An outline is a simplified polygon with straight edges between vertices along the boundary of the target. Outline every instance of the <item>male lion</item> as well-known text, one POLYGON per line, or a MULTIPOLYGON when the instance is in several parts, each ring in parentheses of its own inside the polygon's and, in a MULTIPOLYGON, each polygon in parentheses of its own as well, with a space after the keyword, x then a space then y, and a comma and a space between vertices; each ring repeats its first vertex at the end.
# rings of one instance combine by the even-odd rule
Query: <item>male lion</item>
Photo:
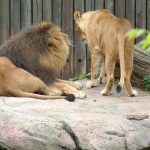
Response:
POLYGON ((4 43, 0 48, 0 96, 10 96, 29 97, 43 99, 60 98, 64 98, 67 96, 60 96, 64 94, 69 95, 69 99, 74 99, 74 97, 68 94, 72 94, 78 98, 85 98, 85 93, 76 89, 81 87, 80 82, 75 82, 75 83, 62 80, 56 78, 58 73, 62 68, 65 65, 67 57, 69 53, 69 46, 68 48, 69 41, 68 36, 61 32, 59 28, 51 23, 47 22, 42 22, 27 29, 13 36, 8 40, 4 42, 4 43))
POLYGON ((107 78, 107 82, 105 87, 101 92, 102 95, 107 95, 110 91, 112 87, 114 76, 114 71, 116 62, 118 58, 120 59, 120 63, 121 73, 120 81, 117 87, 116 88, 116 92, 120 93, 125 81, 125 85, 127 90, 131 97, 132 96, 136 96, 137 92, 134 90, 132 88, 130 81, 133 65, 133 59, 134 41, 130 40, 126 37, 126 33, 132 28, 131 24, 128 20, 116 17, 110 11, 105 9, 100 10, 86 12, 81 15, 79 11, 75 11, 74 13, 74 17, 76 24, 78 32, 79 30, 81 40, 83 41, 87 40, 91 55, 91 81, 87 83, 88 88, 89 87, 96 86, 97 82, 96 77, 96 70, 98 67, 100 58, 106 59, 105 60, 105 67, 104 66, 102 70, 103 70, 101 77, 105 74, 104 67, 106 71, 107 78))

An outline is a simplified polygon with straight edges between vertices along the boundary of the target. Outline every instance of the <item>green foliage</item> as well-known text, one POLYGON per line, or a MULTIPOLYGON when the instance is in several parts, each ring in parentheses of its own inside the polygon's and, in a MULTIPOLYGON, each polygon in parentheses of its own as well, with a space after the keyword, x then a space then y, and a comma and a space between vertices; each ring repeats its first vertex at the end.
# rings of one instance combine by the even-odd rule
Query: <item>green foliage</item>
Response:
POLYGON ((150 91, 150 75, 146 76, 145 76, 143 81, 144 87, 145 90, 150 91))
POLYGON ((146 51, 150 51, 150 32, 144 29, 133 29, 127 33, 127 34, 129 40, 140 37, 141 36, 145 34, 146 36, 146 38, 138 43, 136 44, 138 45, 143 49, 148 50, 146 51))
POLYGON ((74 77, 69 80, 74 81, 86 79, 86 75, 85 74, 81 74, 79 75, 74 77))
POLYGON ((147 30, 141 29, 133 29, 128 33, 128 37, 130 40, 136 37, 137 38, 144 34, 146 31, 147 30))
POLYGON ((149 47, 150 49, 150 33, 148 34, 147 34, 146 38, 143 43, 142 46, 143 49, 145 49, 149 47))

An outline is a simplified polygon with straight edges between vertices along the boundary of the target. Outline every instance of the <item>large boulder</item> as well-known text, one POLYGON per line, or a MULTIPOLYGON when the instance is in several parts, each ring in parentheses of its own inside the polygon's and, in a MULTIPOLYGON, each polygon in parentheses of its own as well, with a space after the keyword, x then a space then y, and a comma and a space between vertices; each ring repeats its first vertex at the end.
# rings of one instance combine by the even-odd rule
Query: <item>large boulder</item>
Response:
POLYGON ((150 148, 150 117, 149 119, 150 111, 150 94, 139 90, 139 96, 131 98, 127 94, 125 90, 118 96, 114 89, 109 96, 100 96, 100 91, 104 85, 99 85, 101 86, 91 89, 83 89, 87 94, 87 98, 84 100, 78 99, 74 102, 70 102, 63 100, 39 100, 27 98, 0 97, 0 149, 17 150, 131 150, 146 149, 150 148))

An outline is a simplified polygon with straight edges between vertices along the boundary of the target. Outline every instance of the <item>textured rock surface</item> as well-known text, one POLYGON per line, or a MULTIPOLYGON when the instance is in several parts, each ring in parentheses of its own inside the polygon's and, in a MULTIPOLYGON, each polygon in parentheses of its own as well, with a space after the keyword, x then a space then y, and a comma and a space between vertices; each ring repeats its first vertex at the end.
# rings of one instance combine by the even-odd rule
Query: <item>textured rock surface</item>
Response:
POLYGON ((91 89, 84 89, 87 94, 87 98, 84 100, 78 99, 73 103, 63 100, 59 100, 45 101, 26 98, 14 98, 0 97, 0 148, 6 149, 21 150, 91 150, 128 150, 145 149, 150 148, 150 94, 139 90, 139 96, 132 98, 128 96, 125 90, 119 95, 117 95, 114 89, 108 97, 100 96, 100 91, 104 85, 99 85, 101 86, 91 89))

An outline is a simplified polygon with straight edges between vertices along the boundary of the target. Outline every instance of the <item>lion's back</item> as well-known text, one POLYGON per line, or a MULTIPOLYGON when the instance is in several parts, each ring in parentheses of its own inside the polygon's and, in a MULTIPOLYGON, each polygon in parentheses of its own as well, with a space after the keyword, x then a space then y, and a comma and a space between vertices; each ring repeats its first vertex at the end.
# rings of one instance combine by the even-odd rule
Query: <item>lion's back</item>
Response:
MULTIPOLYGON (((87 32, 89 43, 94 42, 92 43, 96 43, 99 42, 98 44, 102 46, 103 47, 109 47, 107 46, 114 48, 112 47, 116 48, 117 40, 119 34, 125 35, 124 36, 125 38, 126 34, 132 27, 131 23, 127 19, 121 18, 119 18, 115 16, 108 10, 102 9, 103 10, 98 10, 94 12, 91 16, 90 21, 88 25, 87 32)), ((94 45, 96 44, 92 44, 94 45)))

